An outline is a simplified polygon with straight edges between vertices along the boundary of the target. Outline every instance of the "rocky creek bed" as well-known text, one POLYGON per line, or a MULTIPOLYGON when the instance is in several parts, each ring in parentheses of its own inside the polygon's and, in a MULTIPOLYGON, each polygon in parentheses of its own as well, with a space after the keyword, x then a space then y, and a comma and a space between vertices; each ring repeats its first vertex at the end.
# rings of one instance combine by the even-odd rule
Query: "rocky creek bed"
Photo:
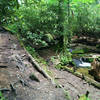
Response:
MULTIPOLYGON (((16 37, 12 35, 7 32, 0 32, 0 88, 3 92, 4 96, 9 100, 69 100, 65 97, 64 90, 63 92, 62 88, 58 88, 48 80, 41 75, 28 60, 28 56, 24 49, 21 47, 16 37), (33 81, 28 77, 33 73, 37 76, 40 81, 41 82, 36 82, 34 79, 33 81)), ((78 95, 82 95, 86 93, 86 91, 88 91, 90 92, 89 96, 91 100, 99 100, 100 98, 100 90, 96 88, 90 84, 87 83, 83 80, 77 77, 66 71, 59 71, 52 66, 48 68, 50 69, 48 70, 52 71, 57 80, 59 84, 61 84, 66 91, 68 91, 70 98, 70 100, 78 100, 78 95)))

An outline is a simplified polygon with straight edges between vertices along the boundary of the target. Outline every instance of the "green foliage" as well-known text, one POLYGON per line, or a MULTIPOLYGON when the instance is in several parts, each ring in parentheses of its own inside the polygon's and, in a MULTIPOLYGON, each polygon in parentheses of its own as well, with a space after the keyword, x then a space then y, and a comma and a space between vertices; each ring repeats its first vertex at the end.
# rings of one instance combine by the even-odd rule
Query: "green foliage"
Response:
POLYGON ((63 64, 59 64, 54 67, 59 70, 64 69, 66 69, 66 67, 64 66, 61 65, 63 64))
POLYGON ((87 97, 86 96, 86 95, 81 96, 78 100, 91 100, 87 97))
POLYGON ((5 99, 1 91, 0 92, 0 100, 5 100, 5 99))
POLYGON ((35 50, 35 49, 28 45, 27 47, 26 45, 26 49, 33 57, 37 57, 38 56, 35 50))
POLYGON ((35 58, 38 63, 41 63, 45 65, 47 64, 45 60, 39 56, 35 49, 30 46, 31 45, 26 45, 26 49, 32 56, 33 57, 35 58))
POLYGON ((99 10, 100 12, 100 7, 94 3, 93 2, 91 3, 87 2, 83 3, 84 2, 79 2, 75 3, 77 2, 72 2, 71 7, 72 10, 74 15, 73 24, 73 28, 75 33, 79 36, 89 36, 99 38, 95 36, 98 36, 94 34, 98 34, 99 37, 100 35, 99 36, 100 27, 97 25, 100 25, 99 21, 100 17, 100 13, 99 10))
POLYGON ((46 40, 49 42, 53 41, 54 40, 53 35, 52 35, 48 33, 48 34, 45 35, 46 40))
MULTIPOLYGON (((12 32, 17 34, 20 33, 20 35, 23 41, 28 44, 35 45, 38 47, 43 47, 48 46, 50 42, 54 42, 56 38, 58 39, 59 37, 59 42, 61 50, 63 50, 63 52, 66 52, 66 47, 67 49, 70 45, 72 36, 73 36, 73 34, 80 36, 89 36, 99 38, 100 36, 99 31, 100 33, 100 5, 95 3, 95 0, 51 0, 25 0, 24 4, 22 4, 18 7, 17 8, 18 3, 17 0, 11 0, 7 2, 6 0, 1 0, 0 2, 0 18, 5 19, 1 21, 7 20, 7 28, 12 31, 12 32), (4 9, 4 11, 2 10, 1 9, 4 9)), ((67 63, 67 58, 65 57, 63 58, 62 56, 64 62, 66 61, 67 63)), ((85 51, 81 51, 82 54, 85 51)))
MULTIPOLYGON (((46 2, 45 0, 41 0, 40 2, 31 1, 27 0, 27 5, 23 5, 19 7, 20 8, 16 10, 16 12, 12 18, 13 19, 9 25, 10 26, 6 26, 14 33, 20 33, 23 39, 29 43, 30 42, 31 42, 33 46, 34 44, 39 46, 40 45, 47 46, 48 44, 48 42, 52 42, 54 38, 52 37, 58 37, 63 36, 64 38, 64 42, 66 42, 66 39, 70 36, 70 32, 66 25, 69 25, 65 23, 69 22, 67 20, 67 12, 66 8, 67 2, 64 2, 67 0, 58 0, 52 1, 53 2, 58 2, 56 3, 50 3, 52 2, 50 1, 46 2), (63 31, 66 29, 68 31, 63 31), (47 36, 47 40, 46 38, 47 36)), ((66 43, 62 44, 60 45, 65 45, 66 43)), ((63 41, 63 37, 61 40, 63 41)))
POLYGON ((78 49, 80 50, 73 50, 72 53, 75 54, 84 54, 85 53, 83 49, 78 49))
POLYGON ((50 41, 49 42, 53 39, 52 35, 54 34, 58 34, 60 30, 58 32, 57 26, 58 28, 58 22, 57 24, 58 18, 58 8, 60 8, 56 5, 49 5, 42 1, 41 2, 35 3, 29 6, 22 6, 17 10, 15 14, 17 21, 14 21, 14 23, 12 23, 7 27, 11 29, 9 30, 13 30, 11 31, 15 33, 20 33, 22 37, 23 37, 25 41, 30 41, 34 46, 34 44, 38 45, 42 45, 47 46, 46 42, 50 41), (48 41, 45 40, 45 37, 49 38, 48 39, 48 41))
POLYGON ((92 63, 94 59, 92 58, 87 58, 86 60, 87 62, 92 63))
POLYGON ((71 61, 72 63, 72 55, 67 49, 66 52, 62 53, 61 53, 60 57, 60 61, 62 65, 66 65, 70 63, 71 61))
POLYGON ((67 100, 71 100, 71 96, 69 95, 68 91, 64 90, 65 95, 66 99, 67 100))
POLYGON ((88 96, 89 95, 89 91, 87 91, 86 94, 85 94, 81 96, 80 96, 78 100, 90 100, 88 96))
POLYGON ((40 35, 35 33, 33 33, 29 31, 26 33, 26 38, 24 38, 28 41, 29 41, 34 45, 40 45, 47 46, 47 43, 46 42, 42 40, 43 34, 41 33, 40 35))
POLYGON ((74 0, 71 2, 75 3, 79 2, 84 3, 94 3, 96 1, 94 0, 74 0))
POLYGON ((24 41, 30 42, 34 45, 41 46, 39 45, 47 46, 48 44, 48 42, 52 42, 55 36, 56 37, 61 37, 62 35, 61 41, 59 40, 62 46, 63 44, 64 46, 64 50, 66 49, 71 41, 72 34, 75 33, 80 36, 80 35, 91 36, 98 36, 94 34, 97 33, 99 33, 100 30, 99 25, 100 13, 99 15, 100 6, 92 3, 94 3, 94 0, 75 0, 71 1, 63 0, 53 0, 44 1, 46 0, 37 1, 27 0, 27 6, 25 5, 21 5, 18 10, 17 8, 15 14, 11 18, 10 23, 7 27, 14 33, 20 33, 24 41), (62 44, 61 42, 62 40, 62 44))
POLYGON ((8 22, 8 19, 12 19, 9 17, 11 17, 15 10, 17 5, 17 1, 16 3, 17 0, 0 0, 0 22, 2 23, 6 22, 4 23, 8 22))
POLYGON ((89 52, 89 49, 88 48, 85 48, 81 49, 76 49, 72 51, 72 54, 84 54, 89 52))

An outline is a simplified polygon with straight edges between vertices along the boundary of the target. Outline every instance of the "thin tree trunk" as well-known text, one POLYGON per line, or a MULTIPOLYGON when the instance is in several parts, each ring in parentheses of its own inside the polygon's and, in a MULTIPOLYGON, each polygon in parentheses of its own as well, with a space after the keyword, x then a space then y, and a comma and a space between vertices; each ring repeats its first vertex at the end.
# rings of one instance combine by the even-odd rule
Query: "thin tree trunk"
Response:
POLYGON ((28 6, 28 2, 29 1, 25 0, 25 5, 28 6))
POLYGON ((19 5, 20 7, 18 0, 16 0, 17 5, 17 9, 19 9, 19 5))

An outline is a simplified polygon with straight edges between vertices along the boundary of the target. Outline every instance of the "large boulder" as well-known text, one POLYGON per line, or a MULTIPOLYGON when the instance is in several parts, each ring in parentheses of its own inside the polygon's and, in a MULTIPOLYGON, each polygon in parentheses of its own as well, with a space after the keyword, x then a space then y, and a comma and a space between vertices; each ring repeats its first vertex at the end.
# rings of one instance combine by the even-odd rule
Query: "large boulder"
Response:
POLYGON ((91 65, 92 65, 92 68, 90 72, 91 72, 91 73, 97 81, 100 81, 100 62, 95 58, 91 65))

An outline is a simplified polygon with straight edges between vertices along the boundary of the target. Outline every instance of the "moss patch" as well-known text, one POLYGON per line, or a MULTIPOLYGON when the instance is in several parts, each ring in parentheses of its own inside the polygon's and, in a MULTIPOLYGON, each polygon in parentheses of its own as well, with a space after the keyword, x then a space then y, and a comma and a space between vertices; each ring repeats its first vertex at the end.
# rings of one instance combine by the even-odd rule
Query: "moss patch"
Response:
POLYGON ((89 68, 78 68, 77 71, 78 72, 90 78, 94 79, 94 77, 89 74, 89 68))

